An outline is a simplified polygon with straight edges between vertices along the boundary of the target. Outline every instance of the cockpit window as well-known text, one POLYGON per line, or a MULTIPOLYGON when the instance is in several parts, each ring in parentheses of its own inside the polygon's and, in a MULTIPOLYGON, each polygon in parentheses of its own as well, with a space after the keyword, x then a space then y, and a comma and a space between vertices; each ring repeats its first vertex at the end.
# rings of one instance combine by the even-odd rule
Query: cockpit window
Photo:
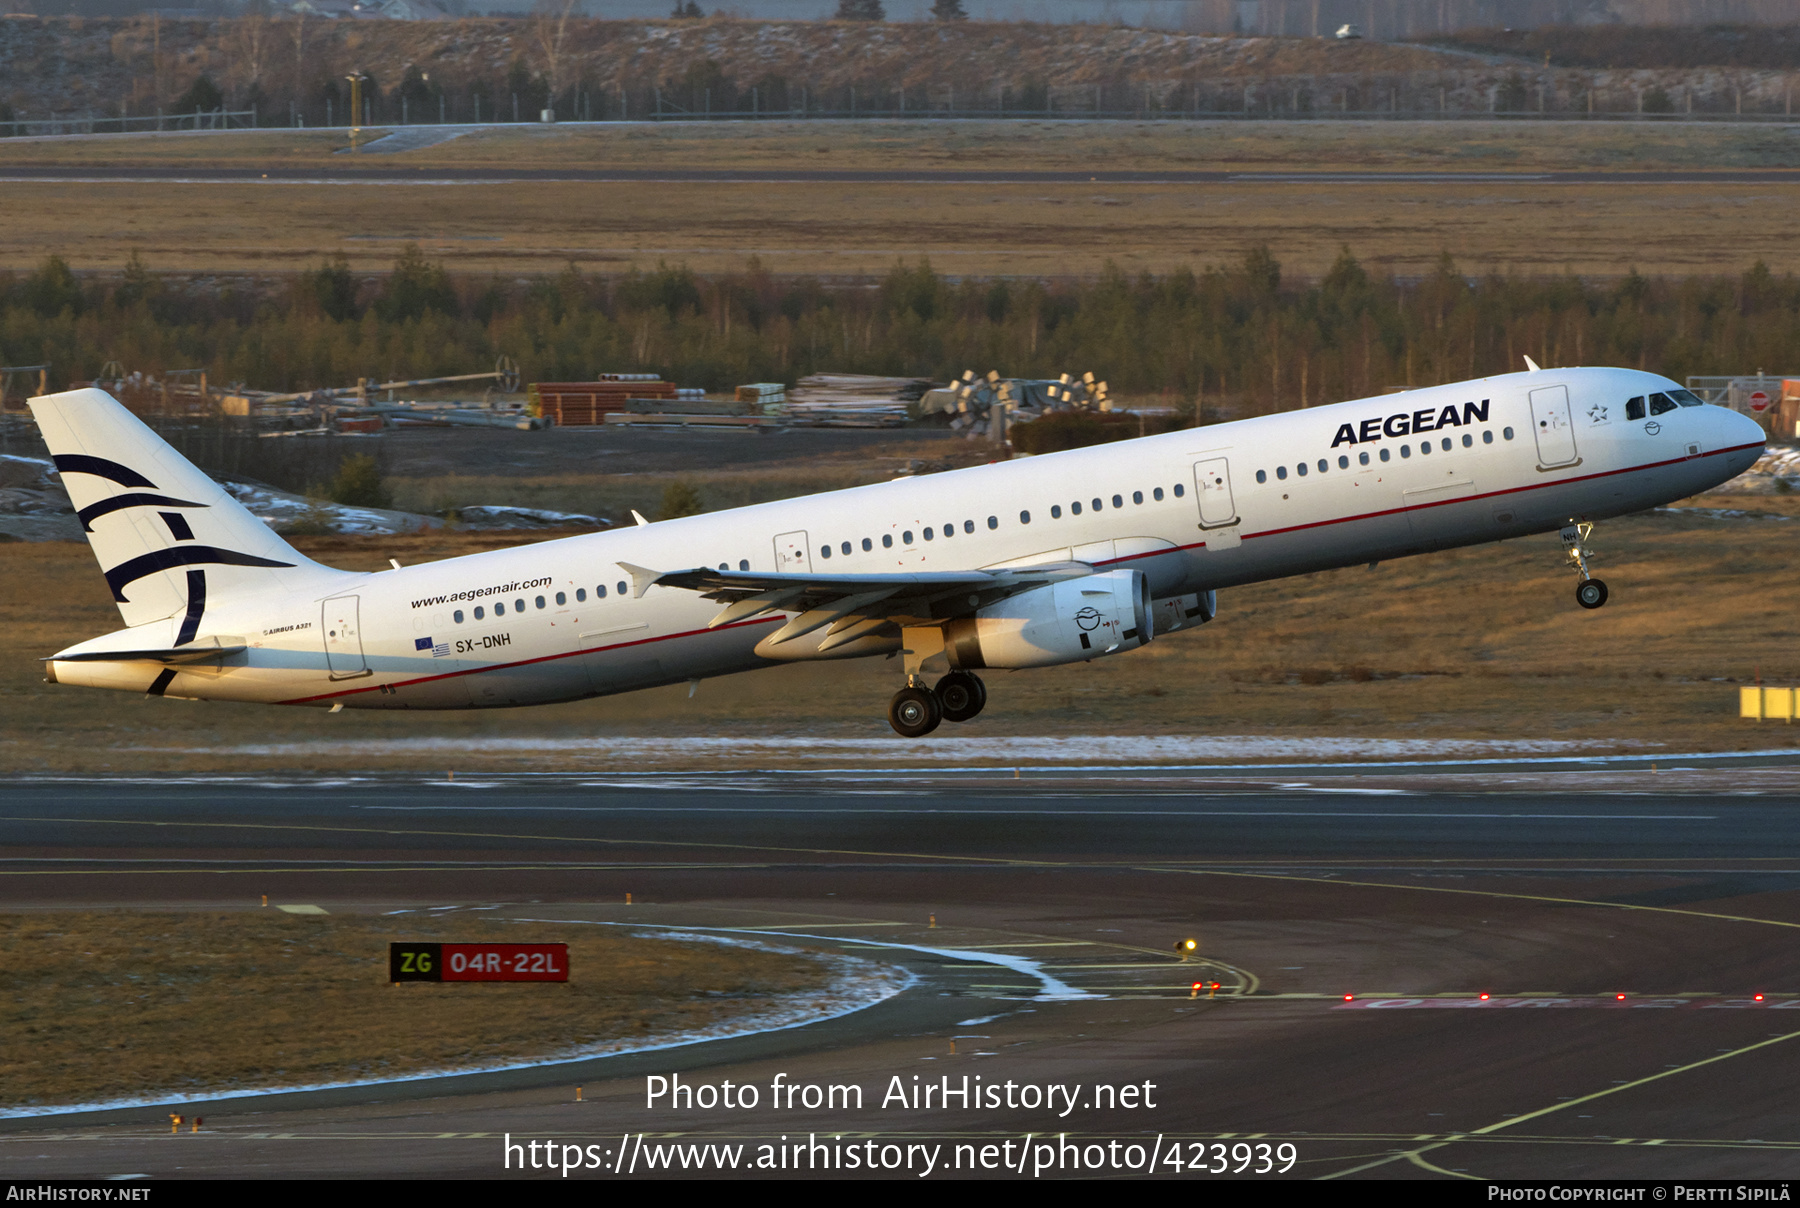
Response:
POLYGON ((1691 392, 1684 389, 1676 389, 1668 392, 1669 396, 1675 400, 1681 407, 1691 407, 1704 405, 1703 401, 1691 392))
POLYGON ((1626 420, 1639 420, 1645 418, 1645 400, 1642 396, 1629 399, 1626 404, 1626 420))
POLYGON ((1668 395, 1661 393, 1656 393, 1648 396, 1650 414, 1654 416, 1664 414, 1675 409, 1677 405, 1668 395))

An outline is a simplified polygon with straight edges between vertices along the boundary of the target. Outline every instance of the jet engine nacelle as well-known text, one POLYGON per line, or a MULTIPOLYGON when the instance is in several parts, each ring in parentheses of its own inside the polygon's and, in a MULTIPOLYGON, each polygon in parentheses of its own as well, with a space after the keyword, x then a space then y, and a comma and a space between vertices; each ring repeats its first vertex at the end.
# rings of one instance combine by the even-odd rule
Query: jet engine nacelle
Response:
POLYGON ((1152 639, 1153 628, 1148 581, 1137 570, 1118 570, 1057 582, 1011 597, 946 626, 946 653, 955 667, 1013 669, 1067 664, 1140 647, 1152 639))

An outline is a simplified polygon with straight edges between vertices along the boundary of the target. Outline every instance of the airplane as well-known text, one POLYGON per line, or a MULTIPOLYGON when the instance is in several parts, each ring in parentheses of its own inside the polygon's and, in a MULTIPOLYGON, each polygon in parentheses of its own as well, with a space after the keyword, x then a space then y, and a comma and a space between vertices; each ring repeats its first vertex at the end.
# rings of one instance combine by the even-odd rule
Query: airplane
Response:
POLYGON ((45 658, 47 681, 175 697, 340 708, 453 709, 535 705, 681 683, 801 661, 899 655, 904 683, 888 704, 892 729, 910 739, 980 715, 988 694, 978 671, 1053 666, 1124 653, 1212 619, 1221 588, 1546 532, 1561 533, 1582 609, 1602 607, 1609 589, 1589 572, 1586 541, 1594 523, 1695 495, 1746 471, 1765 450, 1762 427, 1653 373, 1617 368, 1529 370, 659 522, 370 573, 330 569, 301 555, 101 389, 38 396, 29 403, 127 626, 45 658))

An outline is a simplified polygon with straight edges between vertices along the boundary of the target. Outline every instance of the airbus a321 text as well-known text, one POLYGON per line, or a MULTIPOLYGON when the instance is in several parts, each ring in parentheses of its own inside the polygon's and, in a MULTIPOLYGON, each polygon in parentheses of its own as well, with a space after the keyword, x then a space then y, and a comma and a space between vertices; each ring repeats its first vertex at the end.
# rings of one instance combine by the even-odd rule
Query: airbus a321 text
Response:
POLYGON ((1543 532, 1562 532, 1583 608, 1604 605, 1608 588, 1589 574, 1583 542, 1593 522, 1695 495, 1742 472, 1764 451, 1764 433, 1749 417, 1703 402, 1664 377, 1625 369, 1537 370, 1423 389, 371 573, 337 571, 304 558, 101 389, 36 397, 30 404, 127 626, 45 659, 50 681, 176 697, 351 708, 450 709, 542 704, 743 672, 791 661, 901 655, 905 684, 890 701, 889 722, 906 737, 976 717, 987 699, 980 670, 1044 667, 1123 653, 1212 618, 1219 588, 1543 532))

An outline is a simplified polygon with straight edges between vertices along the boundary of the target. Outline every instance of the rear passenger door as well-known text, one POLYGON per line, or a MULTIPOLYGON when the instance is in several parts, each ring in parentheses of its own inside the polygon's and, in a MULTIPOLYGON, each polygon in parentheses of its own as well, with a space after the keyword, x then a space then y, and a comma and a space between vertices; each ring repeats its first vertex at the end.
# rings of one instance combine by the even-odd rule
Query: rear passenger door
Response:
POLYGON ((1229 525, 1237 519, 1229 475, 1228 458, 1202 460, 1195 464, 1194 470, 1201 527, 1208 528, 1229 525))

